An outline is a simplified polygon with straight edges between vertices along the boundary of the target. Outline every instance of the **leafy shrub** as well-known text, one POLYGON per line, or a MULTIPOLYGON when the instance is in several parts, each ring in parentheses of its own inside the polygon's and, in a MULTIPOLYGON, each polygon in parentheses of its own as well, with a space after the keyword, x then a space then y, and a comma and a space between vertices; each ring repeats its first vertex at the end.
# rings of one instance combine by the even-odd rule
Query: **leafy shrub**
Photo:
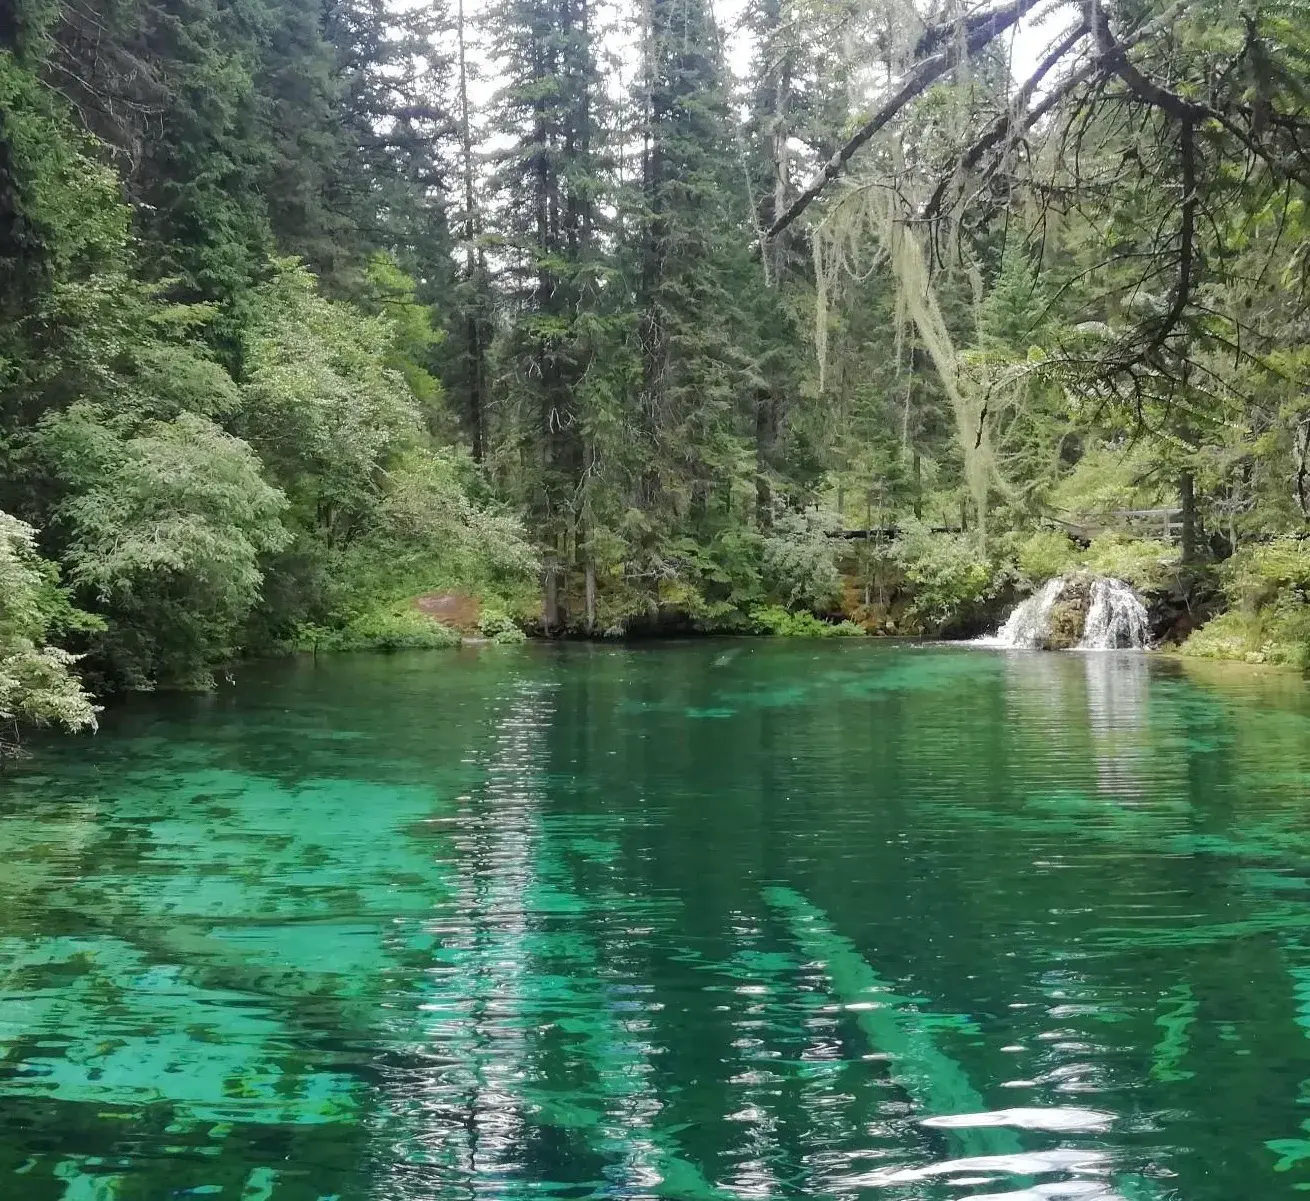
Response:
POLYGON ((1123 580, 1139 590, 1152 591, 1165 587, 1176 573, 1180 557, 1178 549, 1160 540, 1142 539, 1119 533, 1108 533, 1095 538, 1084 557, 1084 565, 1093 573, 1123 580))
MULTIPOLYGON (((69 606, 64 592, 58 587, 55 569, 36 555, 34 530, 6 513, 0 511, 0 720, 8 729, 21 724, 55 724, 71 730, 95 726, 95 708, 72 672, 73 657, 60 649, 46 644, 47 637, 60 625, 89 624, 69 606)), ((0 730, 0 757, 14 749, 0 730)))
POLYGON ((933 635, 976 627, 989 619, 992 603, 1016 581, 1012 567, 994 564, 983 552, 975 539, 968 535, 933 534, 921 521, 906 521, 890 550, 903 575, 902 591, 910 598, 901 621, 902 630, 933 635))
POLYGON ((1310 590, 1310 541, 1291 538, 1279 538, 1270 542, 1244 546, 1224 564, 1223 573, 1225 592, 1233 602, 1251 607, 1268 603, 1284 592, 1304 594, 1310 590))
POLYGON ((1077 547, 1066 534, 1047 530, 1033 533, 1019 543, 1015 556, 1020 570, 1034 584, 1041 584, 1050 579, 1069 573, 1081 564, 1081 556, 1077 547))
POLYGON ((342 627, 333 629, 310 625, 301 626, 295 639, 298 649, 332 651, 423 649, 446 649, 460 646, 461 640, 457 632, 433 620, 412 606, 387 609, 374 609, 358 615, 342 627))
POLYGON ((700 629, 707 631, 731 631, 745 627, 749 609, 761 599, 761 538, 752 530, 730 527, 718 532, 707 543, 685 535, 669 539, 649 566, 660 579, 658 590, 659 608, 664 615, 684 614, 700 629))
POLYGON ((1244 661, 1250 663, 1284 665, 1304 670, 1310 667, 1310 605, 1288 597, 1262 609, 1235 608, 1221 614, 1191 634, 1179 651, 1187 657, 1244 661))
POLYGON ((108 618, 108 630, 92 642, 96 660, 115 682, 136 688, 163 685, 204 688, 212 685, 212 668, 237 652, 245 622, 261 597, 263 557, 286 546, 289 536, 281 520, 288 505, 284 495, 262 479, 259 461, 249 446, 195 413, 183 413, 169 422, 146 422, 129 438, 119 438, 99 412, 83 404, 45 422, 37 445, 44 455, 79 458, 79 490, 64 503, 58 516, 72 538, 66 556, 69 577, 84 598, 108 618))
POLYGON ((495 643, 502 645, 521 644, 527 640, 527 636, 510 615, 496 608, 486 608, 479 618, 478 629, 481 635, 495 643))
POLYGON ((829 534, 841 526, 837 515, 820 511, 786 509, 775 514, 773 528, 763 539, 762 558, 762 577, 768 592, 788 605, 820 610, 828 609, 840 596, 842 581, 836 562, 839 546, 829 534))
POLYGON ((1310 544, 1294 538, 1279 538, 1270 542, 1245 546, 1222 566, 1224 590, 1233 606, 1193 633, 1180 650, 1189 657, 1236 660, 1310 669, 1310 548, 1310 544))
POLYGON ((831 623, 822 621, 809 611, 794 612, 779 606, 762 606, 752 610, 750 615, 752 627, 756 633, 785 637, 822 638, 864 635, 864 631, 852 622, 831 623))

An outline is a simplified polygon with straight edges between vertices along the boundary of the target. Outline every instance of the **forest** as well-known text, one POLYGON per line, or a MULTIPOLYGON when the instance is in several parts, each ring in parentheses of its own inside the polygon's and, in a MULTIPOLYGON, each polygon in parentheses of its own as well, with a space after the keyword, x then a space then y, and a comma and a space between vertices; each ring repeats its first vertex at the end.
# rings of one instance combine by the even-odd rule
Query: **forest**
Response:
POLYGON ((757 0, 717 16, 708 0, 422 0, 10 0, 0 28, 0 721, 80 727, 94 721, 96 699, 127 689, 212 687, 243 654, 449 644, 459 638, 414 601, 447 592, 478 597, 482 635, 615 636, 664 631, 969 635, 1045 580, 1080 567, 1121 578, 1155 598, 1184 653, 1306 667, 1310 641, 1310 11, 1301 0, 930 0, 757 0))

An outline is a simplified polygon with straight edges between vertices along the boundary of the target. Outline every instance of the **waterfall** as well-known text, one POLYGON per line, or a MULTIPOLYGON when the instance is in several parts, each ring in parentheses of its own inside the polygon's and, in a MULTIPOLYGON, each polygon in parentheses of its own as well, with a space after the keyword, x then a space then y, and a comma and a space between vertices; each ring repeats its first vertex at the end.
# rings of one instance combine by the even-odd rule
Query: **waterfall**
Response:
POLYGON ((1129 585, 1118 579, 1103 577, 1094 580, 1091 587, 1090 602, 1079 648, 1089 650, 1145 648, 1149 641, 1148 613, 1144 605, 1129 585))
POLYGON ((1141 600, 1126 582, 1113 578, 1081 575, 1051 579, 1035 594, 1016 606, 996 634, 975 640, 977 645, 1019 649, 1048 649, 1062 646, 1084 650, 1143 649, 1149 644, 1148 613, 1141 600), (1053 628, 1052 616, 1057 604, 1061 605, 1062 618, 1058 630, 1053 628))
POLYGON ((1056 578, 1047 582, 1040 591, 1022 602, 1014 609, 996 634, 975 640, 978 644, 1005 648, 1028 649, 1036 648, 1048 634, 1050 614, 1055 604, 1064 592, 1066 581, 1062 578, 1056 578))

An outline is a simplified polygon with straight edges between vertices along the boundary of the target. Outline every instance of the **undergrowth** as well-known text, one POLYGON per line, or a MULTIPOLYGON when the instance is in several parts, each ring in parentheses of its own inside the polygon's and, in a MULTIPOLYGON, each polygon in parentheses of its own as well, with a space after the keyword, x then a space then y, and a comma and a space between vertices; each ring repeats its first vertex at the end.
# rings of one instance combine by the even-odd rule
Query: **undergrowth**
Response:
POLYGON ((293 645, 296 650, 335 651, 425 649, 447 649, 460 646, 461 638, 457 632, 436 621, 409 605, 366 611, 337 629, 305 624, 299 627, 293 645))
POLYGON ((865 632, 857 625, 849 620, 838 623, 825 622, 808 611, 793 612, 780 606, 773 605, 755 608, 750 614, 753 633, 784 637, 809 638, 823 638, 861 636, 865 632))

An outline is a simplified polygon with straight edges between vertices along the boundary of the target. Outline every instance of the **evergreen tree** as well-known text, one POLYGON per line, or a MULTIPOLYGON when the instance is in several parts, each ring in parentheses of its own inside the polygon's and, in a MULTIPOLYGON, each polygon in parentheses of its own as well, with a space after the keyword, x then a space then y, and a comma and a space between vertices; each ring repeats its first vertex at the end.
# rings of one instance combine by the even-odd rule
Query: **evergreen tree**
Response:
POLYGON ((588 446, 587 378, 593 370, 605 264, 598 239, 598 201, 607 191, 602 158, 599 84, 588 0, 508 0, 494 13, 492 29, 505 83, 496 100, 497 130, 510 144, 496 156, 505 264, 501 279, 509 318, 496 358, 504 395, 501 470, 511 472, 511 488, 520 490, 544 559, 543 625, 552 632, 567 619, 563 603, 569 566, 579 546, 579 497, 588 446))
POLYGON ((635 482, 633 504, 640 516, 632 533, 638 569, 654 599, 662 579, 680 577, 694 588, 699 576, 721 574, 713 545, 716 530, 735 526, 754 472, 743 417, 750 363, 737 336, 746 319, 731 286, 735 267, 739 278, 750 236, 745 207, 735 203, 735 154, 719 36, 708 7, 697 0, 652 0, 643 34, 643 73, 638 85, 643 147, 638 218, 631 226, 641 240, 635 245, 637 334, 641 367, 635 425, 643 466, 635 482), (688 553, 687 537, 710 544, 710 565, 688 553))

